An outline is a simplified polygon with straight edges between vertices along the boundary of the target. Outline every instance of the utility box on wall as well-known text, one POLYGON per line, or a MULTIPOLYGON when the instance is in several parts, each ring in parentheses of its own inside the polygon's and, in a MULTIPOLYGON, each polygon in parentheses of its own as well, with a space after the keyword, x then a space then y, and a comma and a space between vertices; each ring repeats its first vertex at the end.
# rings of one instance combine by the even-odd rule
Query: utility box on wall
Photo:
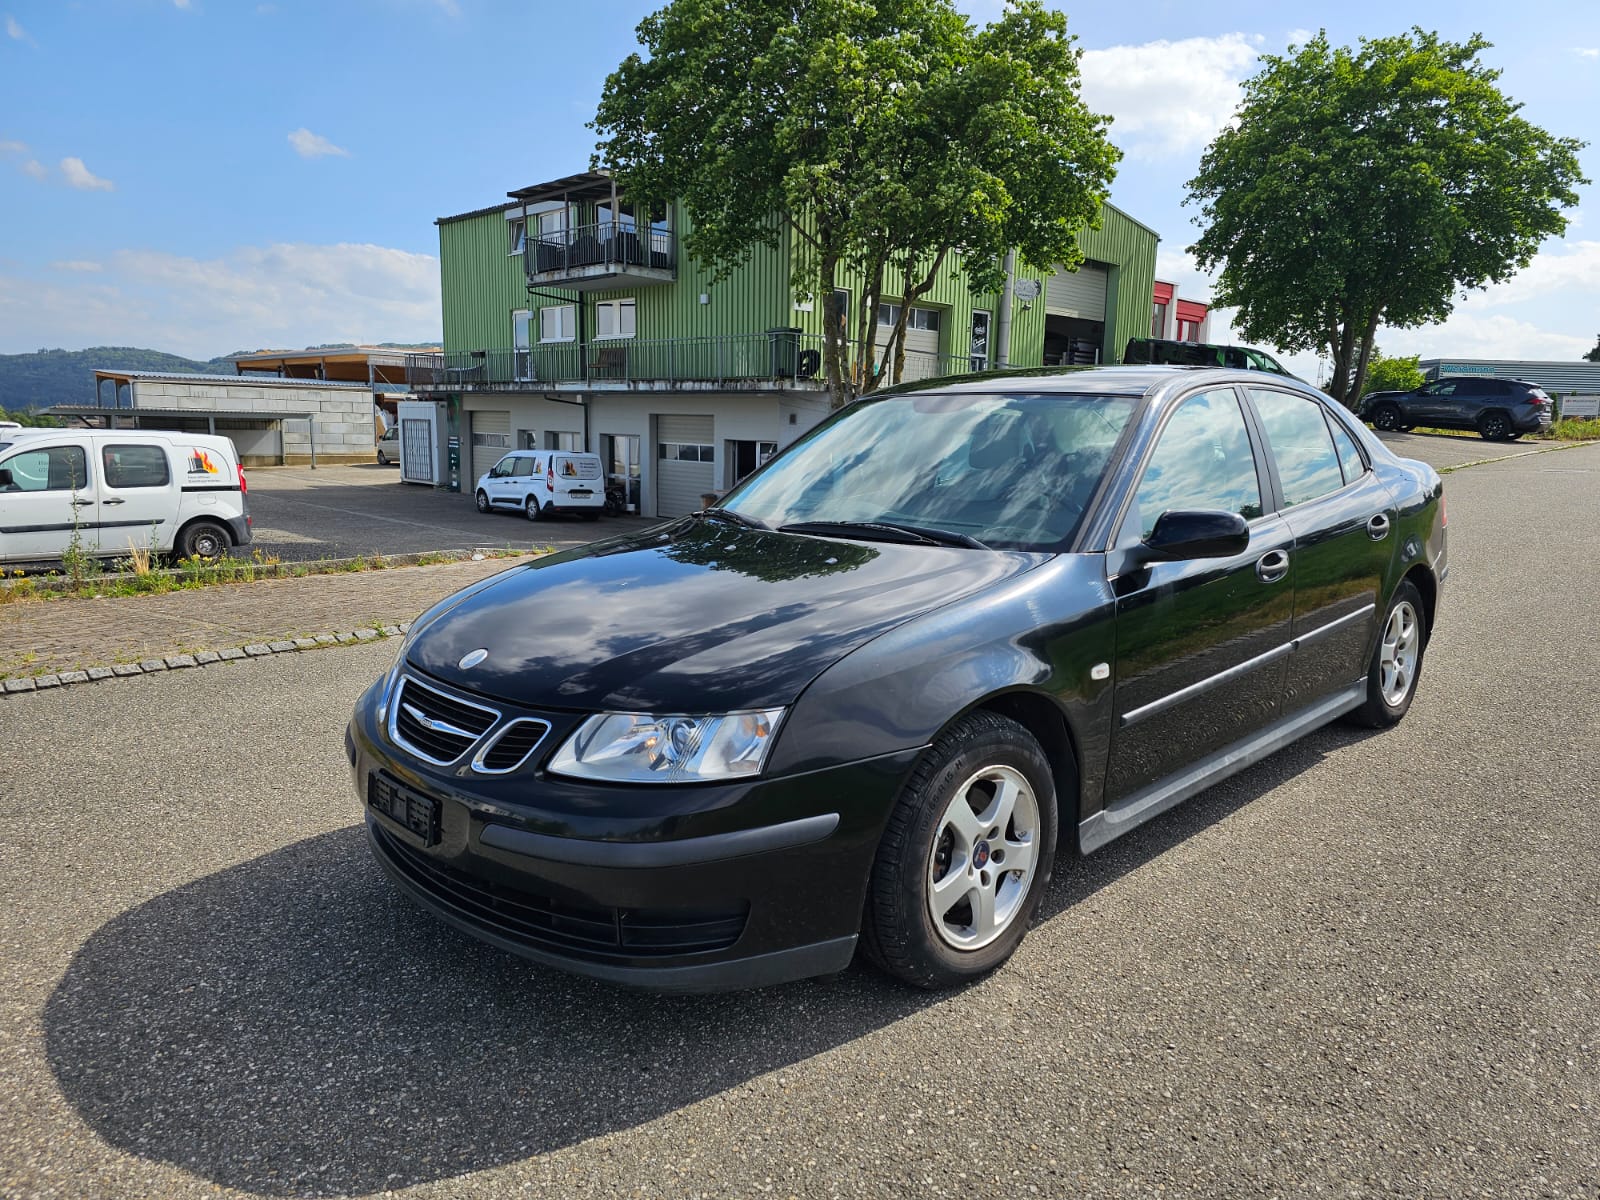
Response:
POLYGON ((438 487, 444 485, 445 438, 447 423, 443 402, 427 401, 400 401, 397 405, 397 418, 400 430, 401 481, 438 487))

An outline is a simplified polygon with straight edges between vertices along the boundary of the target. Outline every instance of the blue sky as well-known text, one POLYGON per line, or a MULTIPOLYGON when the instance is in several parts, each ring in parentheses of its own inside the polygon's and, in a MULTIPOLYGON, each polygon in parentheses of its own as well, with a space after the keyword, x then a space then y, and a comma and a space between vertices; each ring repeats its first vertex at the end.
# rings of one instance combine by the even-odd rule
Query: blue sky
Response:
MULTIPOLYGON (((585 168, 594 140, 588 122, 607 72, 635 46, 634 27, 656 2, 599 0, 576 6, 541 0, 0 0, 0 353, 106 344, 144 345, 204 357, 243 348, 436 337, 439 328, 435 217, 495 203, 508 189, 585 168)), ((1111 198, 1162 234, 1161 274, 1203 299, 1206 287, 1182 251, 1195 234, 1181 197, 1204 145, 1227 117, 1258 52, 1276 52, 1321 26, 1339 43, 1420 25, 1458 39, 1480 30, 1496 45, 1486 56, 1530 118, 1556 133, 1600 141, 1600 4, 1543 0, 1317 4, 1219 1, 1204 5, 1147 2, 1066 7, 1084 51, 1085 98, 1116 118, 1111 136, 1127 152, 1111 198)), ((1590 185, 1566 237, 1549 243, 1522 277, 1465 301, 1443 327, 1381 334, 1385 350, 1493 357, 1576 357, 1600 334, 1600 206, 1590 185)), ((999 0, 958 0, 979 21, 999 11, 999 0)), ((1586 174, 1600 179, 1600 149, 1584 151, 1586 174)))

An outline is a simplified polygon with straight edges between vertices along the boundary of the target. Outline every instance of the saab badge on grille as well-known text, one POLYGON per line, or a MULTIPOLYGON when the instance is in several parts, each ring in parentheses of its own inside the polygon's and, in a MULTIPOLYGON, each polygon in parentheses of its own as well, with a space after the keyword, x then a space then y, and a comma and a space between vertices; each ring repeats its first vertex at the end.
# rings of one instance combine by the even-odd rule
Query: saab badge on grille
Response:
POLYGON ((487 648, 479 648, 469 652, 459 660, 458 667, 463 670, 469 669, 483 662, 488 656, 487 648))

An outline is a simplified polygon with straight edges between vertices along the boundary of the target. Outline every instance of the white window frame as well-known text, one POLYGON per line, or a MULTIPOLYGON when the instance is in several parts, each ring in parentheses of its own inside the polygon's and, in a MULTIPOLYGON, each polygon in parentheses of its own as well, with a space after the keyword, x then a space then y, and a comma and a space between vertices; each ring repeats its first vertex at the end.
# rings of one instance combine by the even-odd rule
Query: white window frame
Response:
POLYGON ((507 222, 509 247, 507 256, 521 256, 525 250, 527 225, 526 221, 520 216, 507 222))
POLYGON ((568 208, 562 207, 537 213, 538 227, 538 235, 541 240, 558 241, 563 240, 569 228, 568 215, 568 208))
POLYGON ((631 297, 613 300, 597 301, 595 305, 595 340, 620 340, 635 338, 637 327, 636 300, 631 297))
POLYGON ((547 305, 539 309, 539 342, 543 344, 575 341, 576 305, 547 305), (556 336, 550 336, 548 314, 556 314, 556 336))

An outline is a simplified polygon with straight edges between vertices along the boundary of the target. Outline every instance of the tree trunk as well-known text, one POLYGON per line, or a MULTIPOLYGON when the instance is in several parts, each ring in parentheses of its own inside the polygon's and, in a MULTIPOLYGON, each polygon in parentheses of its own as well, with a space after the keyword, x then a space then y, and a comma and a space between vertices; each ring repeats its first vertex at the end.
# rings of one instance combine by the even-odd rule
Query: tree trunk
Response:
POLYGON ((834 289, 838 260, 835 255, 819 255, 815 290, 822 302, 824 347, 823 354, 825 375, 832 409, 842 408, 851 398, 842 336, 845 316, 840 310, 839 299, 834 289))
POLYGON ((1341 401, 1352 411, 1357 408, 1363 391, 1372 352, 1376 328, 1382 308, 1373 311, 1369 316, 1364 330, 1358 358, 1348 397, 1341 401))
POLYGON ((1346 310, 1341 315, 1340 341, 1334 349, 1333 373, 1328 394, 1347 407, 1352 407, 1348 398, 1353 371, 1353 359, 1356 353, 1355 338, 1355 322, 1353 316, 1346 310))

